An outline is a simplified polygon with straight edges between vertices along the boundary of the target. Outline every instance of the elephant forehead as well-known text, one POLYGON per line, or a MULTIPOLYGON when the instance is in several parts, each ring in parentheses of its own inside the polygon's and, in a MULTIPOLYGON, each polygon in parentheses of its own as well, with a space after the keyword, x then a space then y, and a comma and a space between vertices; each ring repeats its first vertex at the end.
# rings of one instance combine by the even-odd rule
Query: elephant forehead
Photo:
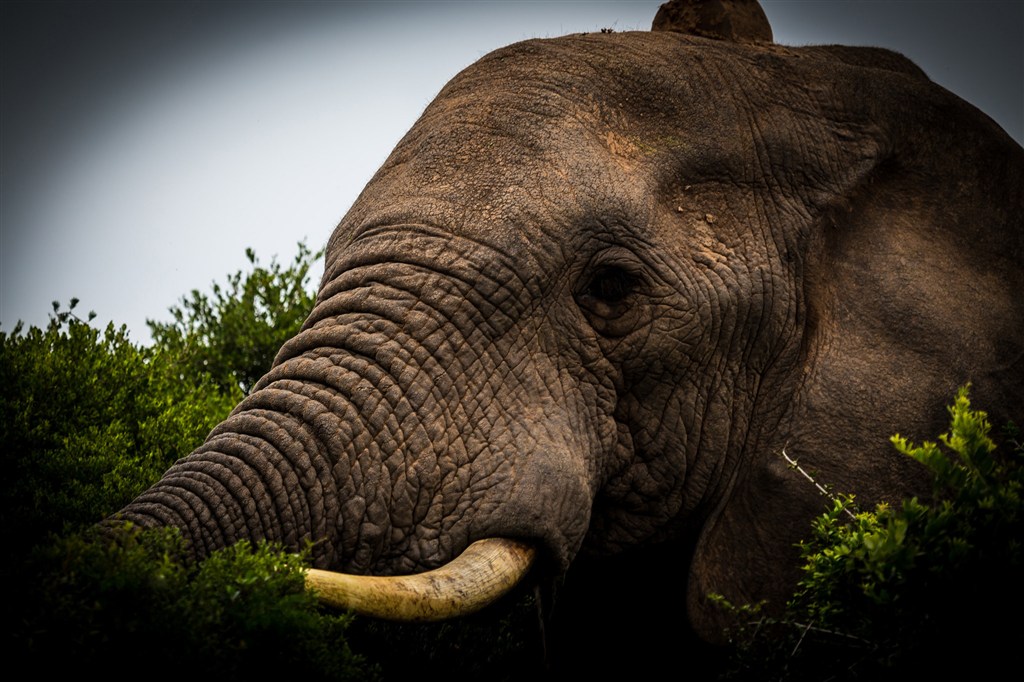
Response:
POLYGON ((553 231, 564 244, 566 231, 590 227, 594 221, 626 221, 635 227, 646 225, 652 198, 657 192, 658 148, 650 143, 657 118, 641 91, 645 88, 622 63, 613 68, 596 67, 585 51, 611 65, 617 61, 604 51, 609 45, 578 45, 571 40, 528 41, 495 52, 461 73, 446 86, 391 155, 345 219, 338 240, 379 224, 431 223, 470 238, 482 238, 513 252, 532 241, 546 242, 553 231))
POLYGON ((837 106, 829 88, 809 76, 821 59, 676 35, 640 32, 527 41, 491 53, 450 81, 381 168, 345 224, 352 230, 365 223, 435 221, 471 237, 484 226, 568 225, 591 216, 625 215, 637 226, 645 223, 643 212, 671 186, 713 181, 722 186, 820 186, 827 193, 836 169, 851 165, 838 157, 837 138, 851 139, 862 134, 837 106))
POLYGON ((432 213, 453 230, 475 232, 485 225, 551 225, 552 221, 572 222, 588 215, 621 212, 621 207, 644 205, 641 199, 651 193, 651 175, 641 137, 624 125, 616 127, 600 122, 598 115, 567 111, 544 102, 543 85, 525 84, 515 90, 498 90, 486 95, 456 94, 433 106, 396 149, 373 182, 371 206, 387 206, 390 213, 400 212, 404 204, 412 217, 430 220, 432 213))

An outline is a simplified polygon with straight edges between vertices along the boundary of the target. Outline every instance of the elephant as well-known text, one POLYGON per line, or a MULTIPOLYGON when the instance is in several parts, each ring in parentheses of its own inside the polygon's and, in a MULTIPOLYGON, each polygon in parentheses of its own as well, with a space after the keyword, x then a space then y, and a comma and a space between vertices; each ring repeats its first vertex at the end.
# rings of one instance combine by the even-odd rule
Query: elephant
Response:
POLYGON ((312 541, 310 585, 330 603, 388 619, 454 618, 481 608, 522 582, 551 583, 583 565, 623 567, 661 551, 678 583, 689 626, 704 642, 720 641, 730 619, 709 596, 717 593, 736 603, 784 604, 799 574, 797 544, 829 502, 786 462, 790 457, 821 482, 869 504, 927 492, 922 467, 890 446, 892 433, 926 439, 944 430, 948 400, 965 382, 995 420, 1022 418, 1024 398, 1024 150, 982 112, 940 87, 904 56, 878 48, 778 45, 757 2, 666 2, 649 31, 604 32, 522 41, 487 54, 448 82, 378 170, 329 238, 317 301, 299 333, 283 345, 265 376, 202 445, 107 522, 179 527, 196 559, 237 541, 268 539, 296 549, 312 541))

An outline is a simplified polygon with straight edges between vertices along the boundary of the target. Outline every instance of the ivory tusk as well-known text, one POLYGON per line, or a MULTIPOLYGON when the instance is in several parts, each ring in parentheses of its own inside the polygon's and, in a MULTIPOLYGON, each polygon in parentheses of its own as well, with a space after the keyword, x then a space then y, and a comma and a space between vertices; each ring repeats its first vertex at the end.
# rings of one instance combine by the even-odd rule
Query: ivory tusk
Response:
POLYGON ((427 572, 402 576, 369 576, 345 574, 318 569, 308 569, 305 586, 315 591, 322 603, 376 618, 411 622, 436 621, 467 615, 483 608, 511 590, 528 573, 537 552, 531 545, 510 539, 487 538, 473 543, 462 554, 443 566, 427 572))

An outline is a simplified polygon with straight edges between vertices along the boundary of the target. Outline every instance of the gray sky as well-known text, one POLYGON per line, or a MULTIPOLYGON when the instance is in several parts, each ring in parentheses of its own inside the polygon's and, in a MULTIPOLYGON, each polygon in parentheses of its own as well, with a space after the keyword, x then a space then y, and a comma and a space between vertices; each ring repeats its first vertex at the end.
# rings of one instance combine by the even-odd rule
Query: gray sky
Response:
MULTIPOLYGON (((518 40, 611 28, 620 31, 648 29, 661 0, 494 1, 258 2, 22 2, 3 0, 0 112, 0 330, 10 331, 18 320, 43 327, 53 300, 81 299, 80 309, 97 311, 96 324, 125 323, 136 341, 149 342, 146 318, 168 319, 167 309, 193 288, 204 289, 245 265, 244 248, 253 247, 264 262, 293 259, 299 239, 318 249, 389 152, 447 80, 488 51, 518 40)), ((1024 141, 1024 3, 1020 0, 764 0, 777 43, 792 45, 836 43, 889 47, 910 56, 936 81, 987 112, 1018 142, 1024 141)))

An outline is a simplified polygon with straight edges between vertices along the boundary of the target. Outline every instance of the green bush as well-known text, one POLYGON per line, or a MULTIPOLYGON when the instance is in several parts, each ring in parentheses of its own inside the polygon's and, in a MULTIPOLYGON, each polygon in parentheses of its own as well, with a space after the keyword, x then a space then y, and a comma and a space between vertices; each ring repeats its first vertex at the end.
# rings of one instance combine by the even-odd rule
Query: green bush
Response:
POLYGON ((253 252, 246 251, 254 272, 231 275, 227 292, 215 286, 215 304, 199 294, 172 312, 176 323, 155 326, 153 347, 133 345, 124 327, 98 330, 76 314, 77 299, 65 311, 56 303, 46 329, 15 327, 10 334, 0 332, 0 444, 6 475, 0 478, 0 541, 6 552, 1 577, 13 590, 3 609, 3 646, 15 661, 38 673, 135 677, 229 679, 279 673, 314 679, 374 679, 378 671, 350 650, 344 634, 352 619, 320 612, 313 596, 303 590, 304 556, 287 554, 274 547, 240 544, 217 553, 196 567, 180 562, 180 537, 171 530, 126 534, 117 544, 95 534, 94 525, 154 482, 177 459, 190 453, 243 397, 243 387, 267 370, 280 343, 267 335, 285 338, 295 333, 315 297, 304 289, 314 255, 302 245, 291 268, 261 268, 253 252))
POLYGON ((934 496, 927 502, 912 497, 895 506, 879 505, 871 511, 858 510, 851 496, 836 496, 832 509, 814 521, 812 538, 802 545, 803 577, 782 619, 762 618, 756 605, 741 608, 749 623, 734 633, 737 649, 731 676, 752 679, 889 679, 912 671, 941 673, 1021 670, 1024 630, 1020 620, 1024 607, 1024 502, 1024 447, 1014 426, 1007 425, 1002 452, 990 435, 991 427, 985 412, 972 409, 965 386, 950 407, 950 429, 936 441, 915 446, 898 435, 891 438, 896 450, 926 466, 934 480, 934 496))
POLYGON ((193 450, 242 397, 239 389, 218 389, 207 374, 198 374, 182 382, 179 361, 163 348, 145 348, 132 344, 124 327, 98 330, 72 313, 77 301, 72 300, 70 309, 62 312, 55 302, 54 313, 46 329, 15 327, 11 334, 0 333, 0 436, 2 465, 6 475, 0 478, 0 541, 9 553, 19 557, 50 534, 75 530, 93 524, 120 507, 154 481, 176 460, 193 450))
POLYGON ((311 680, 377 680, 378 670, 350 650, 344 635, 352 617, 320 612, 314 596, 304 589, 305 557, 262 544, 253 547, 245 541, 215 553, 196 567, 180 563, 182 544, 177 530, 163 529, 131 533, 126 531, 115 543, 90 531, 61 538, 37 553, 31 561, 39 582, 10 649, 16 662, 41 677, 68 676, 126 680, 152 676, 161 679, 226 680, 281 678, 311 680))
POLYGON ((309 271, 319 256, 300 243, 292 265, 284 269, 275 262, 264 269, 251 249, 245 250, 253 269, 229 275, 227 289, 214 284, 214 300, 196 291, 172 311, 173 323, 149 322, 155 342, 150 348, 131 343, 125 326, 98 330, 76 315, 77 298, 63 311, 56 301, 48 327, 24 330, 20 322, 10 334, 0 332, 0 440, 5 476, 0 478, 0 543, 19 555, 49 534, 86 527, 120 508, 159 477, 177 459, 190 453, 239 401, 254 382, 268 370, 280 345, 297 331, 315 301, 315 292, 309 288, 309 271))
POLYGON ((274 260, 269 267, 262 267, 252 248, 245 251, 252 268, 247 274, 240 271, 228 276, 226 288, 214 282, 211 297, 196 290, 170 310, 173 322, 147 321, 156 345, 174 354, 182 365, 183 375, 209 374, 223 389, 238 387, 245 393, 265 374, 279 348, 298 331, 315 303, 315 290, 310 288, 310 268, 323 254, 323 250, 314 253, 303 243, 298 243, 298 253, 289 267, 284 268, 274 260))

